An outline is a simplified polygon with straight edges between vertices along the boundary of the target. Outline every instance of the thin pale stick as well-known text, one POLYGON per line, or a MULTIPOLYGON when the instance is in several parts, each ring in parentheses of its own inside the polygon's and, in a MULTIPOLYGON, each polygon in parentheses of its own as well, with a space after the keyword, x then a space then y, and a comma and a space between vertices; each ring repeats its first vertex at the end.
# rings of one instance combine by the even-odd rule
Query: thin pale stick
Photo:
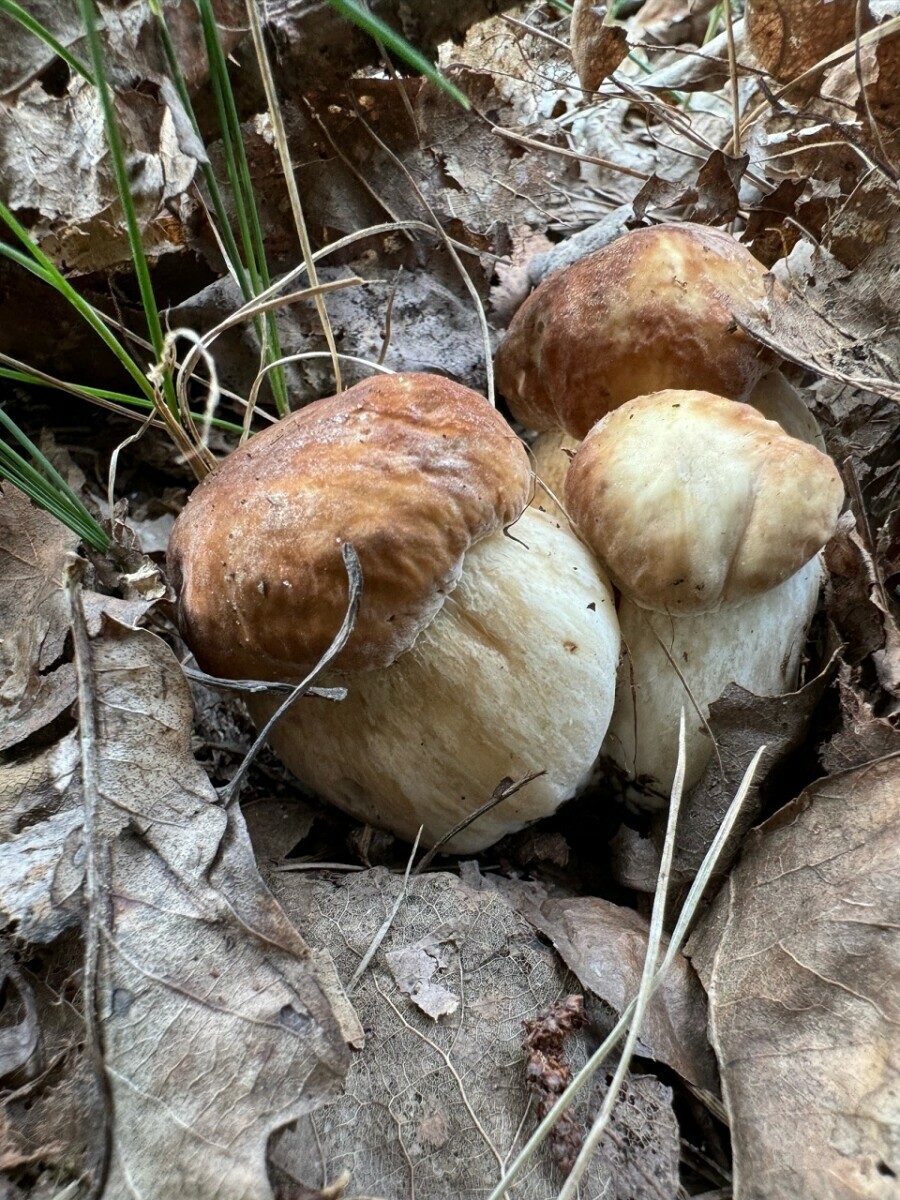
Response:
MULTIPOLYGON (((654 976, 651 995, 661 984, 684 941, 700 900, 749 793, 760 759, 766 748, 762 746, 756 753, 746 771, 740 786, 706 855, 686 898, 662 962, 654 976)), ((540 1123, 510 1168, 490 1194, 486 1200, 502 1200, 550 1132, 558 1119, 593 1076, 620 1040, 634 1011, 636 1001, 632 1000, 625 1008, 613 1029, 561 1095, 540 1123)))
POLYGON ((347 610, 341 627, 331 644, 317 664, 301 682, 294 687, 289 695, 263 727, 228 786, 222 790, 222 797, 226 807, 236 802, 243 782, 254 760, 267 739, 272 729, 295 702, 306 694, 318 678, 324 673, 346 644, 355 627, 363 588, 363 577, 358 555, 352 543, 347 542, 342 545, 342 557, 348 577, 349 592, 347 610))
POLYGON ((677 767, 673 783, 664 844, 653 903, 643 968, 630 1029, 612 1080, 598 1114, 580 1150, 570 1173, 559 1193, 558 1200, 574 1200, 579 1184, 606 1129, 626 1076, 652 992, 663 929, 668 889, 674 853, 676 831, 683 791, 686 762, 685 729, 685 711, 683 707, 680 714, 677 767))

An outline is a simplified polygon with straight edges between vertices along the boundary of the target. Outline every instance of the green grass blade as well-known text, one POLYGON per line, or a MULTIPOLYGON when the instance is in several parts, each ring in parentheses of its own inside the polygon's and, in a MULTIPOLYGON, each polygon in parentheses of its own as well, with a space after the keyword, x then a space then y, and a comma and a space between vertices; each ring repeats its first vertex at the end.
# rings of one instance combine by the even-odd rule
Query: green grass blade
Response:
POLYGON ((34 17, 13 0, 0 0, 0 12, 4 13, 16 21, 22 26, 41 40, 73 70, 80 75, 91 84, 95 84, 94 78, 85 66, 78 60, 55 38, 53 34, 34 17))
MULTIPOLYGON (((88 401, 99 400, 144 412, 152 412, 155 407, 151 401, 145 398, 112 390, 59 380, 47 375, 0 366, 0 377, 31 386, 63 391, 80 397, 88 401)), ((240 435, 243 430, 242 426, 226 419, 213 417, 210 422, 213 427, 223 431, 240 435)), ((201 414, 192 412, 191 415, 195 422, 203 422, 206 418, 201 414)))
POLYGON ((0 424, 28 454, 26 458, 0 437, 0 475, 8 479, 27 494, 32 500, 76 532, 89 544, 99 550, 106 550, 111 544, 111 538, 90 513, 80 499, 46 457, 9 416, 0 408, 0 424))
POLYGON ((390 52, 402 59, 418 73, 425 76, 443 90, 466 110, 471 108, 470 101, 462 91, 446 78, 415 48, 381 19, 367 11, 355 0, 327 0, 337 12, 384 46, 390 52))
MULTIPOLYGON (((218 223, 217 230, 224 244, 231 268, 245 301, 249 301, 253 295, 245 266, 241 258, 225 208, 223 196, 210 162, 201 162, 200 166, 218 223)), ((157 21, 157 26, 171 77, 185 111, 198 139, 202 138, 188 89, 168 27, 163 10, 157 0, 150 0, 150 9, 157 21)))
MULTIPOLYGON (((112 161, 118 194, 125 218, 132 261, 139 288, 150 337, 157 363, 162 362, 164 353, 164 337, 134 204, 130 189, 121 134, 106 73, 102 47, 96 23, 95 0, 79 0, 79 5, 87 36, 93 70, 96 79, 108 144, 112 161)), ((163 378, 166 400, 172 412, 177 412, 177 403, 170 372, 166 371, 163 378)))
MULTIPOLYGON (((263 236, 255 201, 255 195, 241 132, 240 121, 220 40, 211 0, 195 0, 200 16, 222 136, 224 152, 249 274, 254 295, 268 288, 271 282, 266 261, 263 236)), ((282 357, 275 316, 270 313, 265 316, 262 340, 266 363, 282 357)), ((286 383, 280 368, 272 373, 270 381, 277 411, 281 417, 289 411, 286 383)))
POLYGON ((29 251, 30 258, 6 243, 0 243, 0 254, 29 270, 60 293, 66 300, 92 328, 137 383, 146 397, 152 401, 154 393, 152 386, 144 373, 107 326, 97 311, 76 291, 55 265, 34 242, 6 205, 0 200, 0 217, 16 237, 29 251))

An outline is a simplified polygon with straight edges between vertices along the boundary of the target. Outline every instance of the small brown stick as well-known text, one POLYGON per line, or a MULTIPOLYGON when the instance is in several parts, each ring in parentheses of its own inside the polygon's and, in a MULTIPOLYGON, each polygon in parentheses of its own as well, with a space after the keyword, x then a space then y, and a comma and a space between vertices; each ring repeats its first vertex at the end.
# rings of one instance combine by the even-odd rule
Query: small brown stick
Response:
POLYGON ((70 616, 78 694, 78 729, 83 795, 83 839, 85 862, 83 933, 84 939, 84 963, 82 987, 86 1045, 100 1096, 101 1111, 96 1122, 98 1138, 95 1167, 89 1189, 91 1200, 105 1193, 112 1155, 113 1093, 106 1066, 98 991, 101 934, 107 932, 110 918, 110 870, 108 845, 100 845, 101 809, 102 802, 97 766, 99 727, 91 649, 81 595, 80 563, 73 561, 66 568, 64 582, 70 616))
POLYGON ((478 808, 464 817, 438 839, 425 855, 416 868, 414 874, 419 875, 431 862, 440 849, 459 833, 496 806, 515 794, 531 781, 546 774, 546 770, 542 769, 526 775, 518 781, 514 781, 507 777, 501 780, 488 800, 478 808))
POLYGON ((740 106, 738 84, 738 74, 734 32, 732 15, 731 0, 724 0, 724 10, 726 25, 729 69, 732 110, 734 157, 739 157, 741 152, 740 106))

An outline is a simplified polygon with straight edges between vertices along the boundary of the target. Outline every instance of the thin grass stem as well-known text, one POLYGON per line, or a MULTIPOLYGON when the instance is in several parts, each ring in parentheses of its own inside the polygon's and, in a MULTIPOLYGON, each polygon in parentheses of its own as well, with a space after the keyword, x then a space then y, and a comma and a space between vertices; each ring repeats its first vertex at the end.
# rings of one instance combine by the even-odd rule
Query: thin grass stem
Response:
MULTIPOLYGON (((201 19, 230 178, 254 293, 269 287, 271 282, 266 261, 264 242, 251 175, 241 132, 240 121, 220 40, 211 0, 196 0, 201 19)), ((267 314, 264 321, 265 333, 263 340, 264 355, 267 361, 281 357, 280 341, 274 315, 267 314)), ((289 410, 286 382, 282 373, 274 371, 270 381, 277 411, 283 417, 289 410)))
MULTIPOLYGON (((130 419, 134 419, 136 414, 122 409, 136 409, 143 413, 154 411, 155 405, 145 398, 106 389, 64 381, 35 370, 17 369, 0 366, 0 378, 4 378, 30 386, 45 387, 66 392, 92 403, 97 403, 130 419)), ((210 425, 225 432, 241 433, 242 426, 223 418, 212 418, 210 425)), ((191 412, 194 420, 203 420, 200 414, 191 412)), ((0 361, 9 361, 7 356, 0 354, 0 361)), ((158 422, 154 419, 153 424, 158 427, 158 422)))
MULTIPOLYGON (((675 958, 679 954, 702 897, 749 793, 758 766, 766 747, 761 745, 748 766, 737 792, 705 856, 681 909, 665 955, 654 975, 650 995, 654 993, 662 983, 675 958)), ((567 1109, 622 1038, 636 1008, 636 997, 626 1005, 613 1029, 546 1114, 502 1178, 488 1196, 486 1200, 502 1200, 554 1126, 560 1115, 567 1109)))
POLYGON ((0 243, 0 254, 17 263, 37 276, 60 293, 64 298, 92 328, 137 383, 146 397, 152 402, 154 391, 149 379, 115 336, 108 328, 103 318, 72 286, 55 265, 36 244, 8 207, 0 200, 0 216, 15 236, 28 249, 31 259, 6 243, 0 243))
POLYGON ((664 843, 653 903, 644 964, 629 1031, 614 1074, 599 1112, 578 1154, 571 1171, 559 1193, 558 1200, 574 1200, 580 1183, 608 1124, 626 1076, 651 996, 663 933, 664 920, 675 845, 675 838, 683 791, 686 762, 685 729, 685 711, 683 706, 680 713, 677 766, 673 782, 664 843))
MULTIPOLYGON (((157 364, 162 364, 164 336, 152 284, 133 198, 131 194, 121 134, 107 77, 102 46, 97 28, 94 0, 79 0, 80 10, 85 27, 92 65, 103 114, 105 129, 119 197, 125 218, 132 261, 140 293, 146 321, 157 364)), ((176 405, 175 395, 170 371, 163 369, 162 384, 168 405, 174 412, 176 405)))
POLYGON ((95 85, 95 79, 86 67, 38 20, 13 0, 0 0, 0 12, 5 13, 42 41, 75 72, 80 75, 91 85, 95 85))
MULTIPOLYGON (((228 269, 246 301, 252 298, 253 292, 227 215, 221 190, 211 165, 209 161, 201 161, 200 166, 215 213, 217 224, 216 231, 221 239, 228 269)), ((163 10, 157 0, 150 0, 150 9, 156 20, 164 52, 172 80, 184 109, 197 137, 202 141, 202 137, 189 92, 168 27, 163 10)))
POLYGON ((10 480, 35 502, 75 532, 91 545, 100 550, 106 550, 110 544, 110 538, 64 479, 41 451, 11 418, 0 408, 0 424, 30 456, 30 461, 0 438, 0 475, 10 480))
POLYGON ((339 14, 362 30, 392 53, 406 62, 417 72, 436 84, 467 111, 471 106, 470 101, 461 90, 443 76, 425 57, 381 19, 369 12, 355 0, 327 0, 339 14))
MULTIPOLYGON (((246 8, 258 64, 262 78, 276 145, 304 262, 306 263, 310 284, 315 287, 318 283, 318 279, 307 227, 290 153, 274 80, 263 36, 256 0, 246 0, 246 8)), ((340 394, 342 387, 340 363, 336 344, 324 297, 321 293, 316 293, 314 300, 324 334, 332 359, 336 394, 340 394)))

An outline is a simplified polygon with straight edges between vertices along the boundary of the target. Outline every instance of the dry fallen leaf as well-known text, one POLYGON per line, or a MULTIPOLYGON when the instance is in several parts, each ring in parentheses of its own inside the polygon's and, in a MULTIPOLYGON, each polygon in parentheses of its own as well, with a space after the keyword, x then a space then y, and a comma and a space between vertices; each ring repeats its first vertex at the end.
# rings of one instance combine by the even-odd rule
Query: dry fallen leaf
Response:
MULTIPOLYGON (((584 987, 601 999, 618 1017, 638 990, 647 947, 648 923, 636 912, 596 897, 574 897, 570 899, 551 899, 523 906, 524 915, 549 939, 584 987)), ((719 1089, 714 1059, 706 1034, 706 999, 694 972, 686 960, 679 955, 662 986, 649 1003, 635 1053, 669 1065, 694 1086, 715 1093, 719 1089)))
MULTIPOLYGON (((32 1066, 17 1078, 2 1081, 6 1089, 0 1107, 0 1177, 8 1181, 4 1200, 28 1196, 48 1196, 48 1192, 29 1184, 29 1180, 79 1180, 89 1159, 95 1132, 90 1115, 99 1111, 100 1097, 84 1045, 83 1019, 66 994, 72 990, 67 984, 81 963, 66 953, 72 948, 61 942, 56 945, 53 956, 41 956, 41 978, 25 968, 20 971, 20 985, 30 991, 38 1023, 38 1043, 32 1066), (54 974, 52 983, 42 976, 54 974), (41 1170, 50 1163, 50 1170, 41 1170)), ((85 1191, 71 1194, 80 1200, 85 1191)), ((57 1188, 49 1196, 59 1196, 57 1188)), ((7 1017, 8 1002, 2 1016, 7 1017)))
POLYGON ((888 720, 875 716, 872 706, 853 683, 851 668, 843 663, 839 666, 838 685, 840 698, 841 726, 823 749, 820 756, 824 770, 830 775, 900 752, 900 730, 888 720))
MULTIPOLYGON (((803 747, 808 740, 815 715, 834 676, 837 660, 834 652, 818 674, 795 692, 762 698, 732 683, 710 707, 709 726, 716 743, 717 752, 710 761, 703 776, 683 800, 673 860, 673 880, 684 885, 693 880, 755 753, 762 745, 767 748, 757 775, 759 782, 748 797, 731 838, 722 851, 716 873, 719 879, 726 874, 738 853, 743 837, 772 799, 780 804, 791 779, 784 776, 784 768, 791 755, 803 747)), ((662 846, 665 821, 656 820, 657 845, 662 846)))
MULTIPOLYGON (((366 1049, 354 1057, 342 1097, 282 1136, 273 1158, 290 1179, 312 1191, 350 1171, 349 1193, 392 1198, 413 1192, 431 1200, 476 1200, 499 1178, 502 1167, 530 1129, 522 1021, 536 1016, 575 982, 499 891, 471 886, 450 874, 436 873, 415 877, 378 952, 351 994, 366 1031, 366 1049), (436 943, 436 958, 429 952, 437 982, 458 997, 458 1008, 437 1018, 425 1014, 393 974, 406 949, 436 943)), ((677 1135, 665 1087, 631 1077, 617 1108, 612 1134, 592 1162, 583 1195, 631 1200, 677 1196, 677 1135)), ((349 980, 391 910, 403 878, 378 868, 333 881, 283 874, 272 877, 272 887, 290 915, 295 913, 311 945, 330 950, 342 980, 349 980)), ((514 1193, 522 1199, 546 1200, 562 1183, 545 1147, 514 1193)), ((584 1033, 568 1038, 566 1054, 574 1070, 583 1063, 588 1045, 584 1033)), ((583 1129, 588 1110, 581 1105, 575 1110, 583 1129)))
POLYGON ((62 581, 65 564, 78 545, 78 536, 29 501, 25 495, 9 483, 0 484, 0 628, 3 632, 0 642, 0 750, 12 747, 48 724, 71 704, 75 697, 75 676, 72 664, 62 661, 69 621, 62 581))
POLYGON ((844 656, 849 665, 856 667, 870 660, 874 668, 873 686, 896 699, 900 694, 900 634, 880 567, 876 563, 853 514, 849 512, 842 517, 836 534, 829 545, 826 558, 831 573, 827 598, 830 616, 846 645, 844 656))
MULTIPOLYGON (((792 79, 853 39, 857 17, 858 0, 831 0, 824 4, 819 0, 754 0, 748 5, 747 22, 748 43, 760 66, 778 80, 792 79)), ((868 29, 868 4, 862 0, 863 30, 868 29)))
POLYGON ((748 837, 743 856, 687 947, 709 993, 711 1038, 717 1054, 730 1121, 735 1161, 735 1200, 781 1198, 895 1200, 900 1169, 900 1128, 897 1123, 900 957, 897 925, 900 903, 897 847, 900 836, 900 756, 893 756, 820 781, 748 837))
POLYGON ((628 41, 625 27, 611 20, 606 5, 599 4, 594 0, 575 0, 572 13, 570 37, 572 55, 578 77, 585 91, 595 91, 606 78, 617 68, 628 53, 628 41))
MULTIPOLYGON (((328 311, 342 352, 377 362, 387 339, 384 363, 390 370, 435 371, 467 382, 470 386, 484 386, 484 351, 476 315, 469 296, 462 297, 458 277, 443 284, 437 270, 404 270, 392 264, 390 255, 370 251, 349 268, 368 280, 367 285, 336 292, 328 297, 328 311)), ((216 340, 217 373, 222 384, 247 395, 259 370, 259 348, 250 323, 216 340)), ((236 287, 220 280, 169 312, 171 323, 203 331, 240 307, 236 287)), ((283 345, 291 347, 293 353, 322 352, 322 334, 316 311, 312 305, 299 305, 279 313, 277 322, 283 345)), ((296 404, 333 392, 333 369, 328 355, 288 365, 288 377, 296 404)), ((342 366, 344 381, 348 386, 372 371, 347 361, 342 366)), ((321 282, 347 275, 347 269, 323 267, 318 271, 321 282)))
POLYGON ((18 925, 18 935, 46 941, 80 917, 87 941, 83 993, 88 1019, 80 1034, 110 1098, 109 1108, 91 1093, 89 1114, 65 1113, 60 1095, 53 1100, 59 1122, 89 1122, 94 1135, 92 1161, 82 1165, 100 1183, 104 1144, 109 1150, 109 1167, 103 1194, 108 1200, 135 1193, 158 1200, 185 1196, 226 1198, 269 1195, 264 1152, 270 1133, 328 1098, 342 1078, 347 1056, 337 1024, 310 966, 308 950, 260 880, 238 807, 225 808, 190 754, 191 697, 177 660, 158 637, 105 618, 92 638, 75 611, 75 658, 80 700, 80 761, 73 765, 72 738, 26 767, 8 769, 3 800, 20 814, 5 821, 16 834, 3 848, 24 875, 3 874, 3 908, 18 925), (61 910, 60 889, 69 899, 61 910))
MULTIPOLYGON (((60 61, 43 41, 5 13, 0 18, 0 92, 5 100, 0 113, 0 193, 48 254, 62 264, 85 271, 131 263, 130 250, 114 181, 97 90, 60 61)), ((204 152, 168 74, 152 10, 143 3, 111 3, 101 0, 98 13, 107 71, 113 83, 116 112, 128 153, 129 180, 148 254, 160 254, 183 247, 183 221, 165 209, 180 206, 204 152)), ((197 9, 167 0, 161 6, 188 85, 195 88, 208 74, 197 9)), ((40 1, 27 7, 84 64, 90 59, 77 4, 40 1)), ((243 5, 237 0, 212 0, 226 54, 243 38, 243 5)))
POLYGON ((414 943, 386 953, 385 958, 397 985, 420 1009, 435 1021, 456 1011, 460 1002, 459 995, 435 979, 435 975, 446 974, 451 960, 443 944, 444 939, 453 941, 457 935, 456 926, 451 925, 431 932, 414 943))

